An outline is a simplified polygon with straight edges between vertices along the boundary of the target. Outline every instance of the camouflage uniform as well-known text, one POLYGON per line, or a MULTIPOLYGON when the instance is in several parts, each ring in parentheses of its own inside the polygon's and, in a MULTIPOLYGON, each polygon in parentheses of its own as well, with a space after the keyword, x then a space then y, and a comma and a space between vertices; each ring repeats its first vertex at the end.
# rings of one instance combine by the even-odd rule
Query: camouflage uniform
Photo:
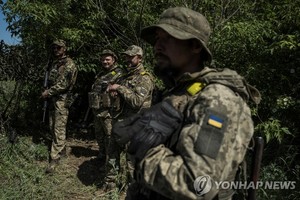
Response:
MULTIPOLYGON (((178 133, 173 134, 166 144, 158 146, 148 151, 146 156, 139 164, 136 177, 140 177, 139 183, 148 187, 141 190, 150 199, 196 199, 197 197, 193 184, 195 179, 200 176, 208 175, 215 181, 233 181, 239 165, 243 160, 248 145, 253 133, 253 124, 250 110, 246 103, 249 97, 249 94, 242 78, 233 71, 226 69, 223 71, 218 71, 214 69, 206 68, 200 72, 191 74, 185 74, 177 83, 172 92, 165 97, 164 101, 170 99, 176 109, 184 115, 184 121, 178 133), (188 92, 189 88, 198 83, 206 85, 196 94, 192 94, 188 92), (223 120, 220 128, 216 125, 210 122, 211 116, 215 116, 223 120)), ((212 199, 217 192, 220 199, 229 199, 233 191, 220 191, 212 190, 201 199, 212 199)))
MULTIPOLYGON (((51 148, 50 157, 53 161, 60 158, 60 153, 65 149, 66 141, 66 126, 68 118, 69 110, 67 103, 70 97, 71 91, 76 81, 77 73, 77 69, 72 59, 66 56, 54 61, 50 70, 49 79, 50 86, 48 95, 51 99, 49 118, 50 125, 50 129, 53 135, 53 140, 51 148)), ((62 44, 61 41, 58 41, 53 44, 61 45, 65 45, 64 43, 62 44)))
MULTIPOLYGON (((129 67, 127 68, 129 72, 126 77, 120 84, 120 85, 117 89, 118 95, 120 96, 122 104, 122 110, 120 114, 113 124, 118 121, 121 121, 126 118, 141 111, 142 109, 150 107, 152 98, 152 92, 154 87, 153 78, 151 74, 146 71, 142 63, 140 63, 135 66, 131 68, 129 67)), ((141 48, 135 45, 133 45, 128 47, 124 54, 131 56, 137 56, 135 55, 144 56, 141 48)), ((131 182, 133 175, 133 167, 129 159, 127 157, 127 166, 128 176, 128 181, 131 182)), ((118 172, 116 170, 112 170, 107 173, 107 183, 111 180, 115 180, 115 178, 118 172)), ((109 163, 115 163, 118 169, 120 164, 120 151, 116 156, 114 160, 110 160, 109 163)), ((112 165, 109 167, 112 169, 112 165)))
MULTIPOLYGON (((249 143, 254 131, 249 107, 246 102, 250 99, 259 104, 260 94, 256 89, 247 84, 245 79, 232 70, 226 69, 213 69, 205 67, 200 71, 192 73, 185 72, 179 79, 167 82, 173 84, 165 94, 162 103, 170 102, 173 107, 182 117, 180 125, 170 133, 170 137, 162 144, 157 145, 147 151, 142 159, 137 162, 136 175, 137 183, 129 188, 127 192, 127 199, 231 199, 234 191, 228 190, 219 190, 213 185, 211 190, 201 196, 197 196, 194 183, 197 177, 209 175, 213 181, 233 181, 239 165, 243 160, 249 143)), ((210 31, 208 21, 200 14, 186 8, 170 8, 162 14, 158 25, 148 27, 142 31, 142 38, 154 45, 154 32, 157 26, 176 38, 184 40, 194 38, 201 42, 206 53, 205 59, 211 61, 211 54, 206 45, 210 31)), ((134 124, 131 129, 126 127, 127 132, 138 130, 138 135, 141 131, 133 122, 125 124, 134 124)), ((155 118, 150 118, 145 127, 154 124, 159 124, 155 118)), ((153 112, 154 107, 144 112, 146 113, 153 112)), ((113 130, 114 134, 123 129, 113 130)), ((149 133, 157 127, 152 126, 149 133)), ((141 125, 138 120, 137 125, 141 125)))
POLYGON ((89 100, 90 108, 92 108, 94 116, 94 122, 95 134, 99 147, 99 153, 98 158, 102 159, 111 154, 110 152, 114 153, 119 151, 117 145, 112 144, 111 138, 112 120, 117 117, 117 116, 120 111, 120 98, 114 98, 109 95, 106 91, 106 89, 109 83, 117 83, 123 77, 125 73, 123 69, 116 65, 112 68, 108 72, 104 70, 96 76, 96 80, 94 84, 93 83, 93 88, 89 94, 89 100))
POLYGON ((136 69, 130 71, 127 76, 125 80, 121 83, 121 86, 117 89, 118 93, 121 97, 123 102, 124 103, 122 113, 118 118, 123 119, 134 114, 138 113, 141 109, 150 107, 151 105, 152 95, 152 91, 154 87, 153 78, 148 72, 146 72, 144 67, 142 63, 140 63, 136 68, 136 69))

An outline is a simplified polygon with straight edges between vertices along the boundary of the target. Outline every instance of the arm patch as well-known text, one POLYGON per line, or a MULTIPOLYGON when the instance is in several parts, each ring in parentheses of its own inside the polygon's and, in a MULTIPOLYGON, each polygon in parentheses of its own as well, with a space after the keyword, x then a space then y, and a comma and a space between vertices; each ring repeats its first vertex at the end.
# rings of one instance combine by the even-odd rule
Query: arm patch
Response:
POLYGON ((199 154, 200 155, 202 154, 207 156, 215 160, 219 152, 224 137, 224 133, 227 127, 228 121, 228 120, 227 116, 217 111, 211 109, 207 109, 206 112, 203 123, 198 134, 198 135, 195 146, 195 152, 199 154))

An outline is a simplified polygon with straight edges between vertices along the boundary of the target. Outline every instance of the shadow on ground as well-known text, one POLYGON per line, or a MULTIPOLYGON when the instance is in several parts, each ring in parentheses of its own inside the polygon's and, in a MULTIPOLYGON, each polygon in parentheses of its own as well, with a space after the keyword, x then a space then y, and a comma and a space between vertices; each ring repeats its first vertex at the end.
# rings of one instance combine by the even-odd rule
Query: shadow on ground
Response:
POLYGON ((81 157, 91 157, 96 156, 98 155, 98 151, 97 150, 93 150, 93 149, 80 146, 70 146, 71 150, 71 152, 70 153, 74 155, 74 156, 78 158, 81 157))
POLYGON ((95 159, 88 160, 83 162, 79 167, 77 172, 77 176, 78 178, 82 183, 83 184, 87 186, 90 185, 95 185, 98 187, 100 187, 104 178, 104 166, 103 168, 104 162, 100 162, 98 159, 94 158, 95 159))

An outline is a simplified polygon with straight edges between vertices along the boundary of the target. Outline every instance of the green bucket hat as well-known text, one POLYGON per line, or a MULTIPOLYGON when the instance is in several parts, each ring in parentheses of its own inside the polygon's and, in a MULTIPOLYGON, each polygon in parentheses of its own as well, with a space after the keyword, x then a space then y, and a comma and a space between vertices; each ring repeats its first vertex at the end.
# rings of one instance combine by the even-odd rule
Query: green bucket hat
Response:
POLYGON ((66 42, 64 40, 60 39, 56 40, 52 43, 52 45, 56 45, 62 47, 66 47, 66 42))
POLYGON ((195 39, 199 41, 202 45, 207 54, 205 58, 209 63, 212 59, 212 55, 210 51, 207 46, 211 30, 209 23, 205 17, 201 14, 193 10, 183 7, 173 7, 175 8, 170 8, 164 11, 161 15, 158 23, 154 25, 142 29, 141 34, 141 38, 153 46, 155 42, 155 32, 158 27, 162 29, 175 38, 182 40, 195 39))

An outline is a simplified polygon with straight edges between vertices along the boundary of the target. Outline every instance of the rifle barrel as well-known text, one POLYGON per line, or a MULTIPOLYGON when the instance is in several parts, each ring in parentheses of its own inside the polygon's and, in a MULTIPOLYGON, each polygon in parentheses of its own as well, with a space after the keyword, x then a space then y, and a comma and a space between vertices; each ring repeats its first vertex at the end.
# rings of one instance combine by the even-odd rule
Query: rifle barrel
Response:
POLYGON ((49 76, 49 72, 48 69, 45 73, 44 84, 43 85, 44 89, 48 89, 48 82, 49 76))
POLYGON ((47 99, 46 101, 45 99, 43 106, 43 115, 42 122, 45 123, 46 119, 46 114, 48 103, 47 99))
MULTIPOLYGON (((46 72, 45 73, 44 81, 43 86, 45 90, 48 89, 49 85, 49 67, 50 63, 49 61, 46 72)), ((42 122, 45 123, 47 110, 48 103, 48 99, 46 99, 44 100, 43 109, 43 115, 42 122)))
MULTIPOLYGON (((259 179, 259 175, 261 164, 262 157, 264 145, 264 139, 261 137, 255 137, 255 142, 254 153, 252 161, 252 168, 251 172, 250 181, 252 181, 254 185, 254 187, 256 187, 257 183, 259 179)), ((250 187, 248 191, 248 200, 256 200, 256 188, 255 188, 250 187)))

